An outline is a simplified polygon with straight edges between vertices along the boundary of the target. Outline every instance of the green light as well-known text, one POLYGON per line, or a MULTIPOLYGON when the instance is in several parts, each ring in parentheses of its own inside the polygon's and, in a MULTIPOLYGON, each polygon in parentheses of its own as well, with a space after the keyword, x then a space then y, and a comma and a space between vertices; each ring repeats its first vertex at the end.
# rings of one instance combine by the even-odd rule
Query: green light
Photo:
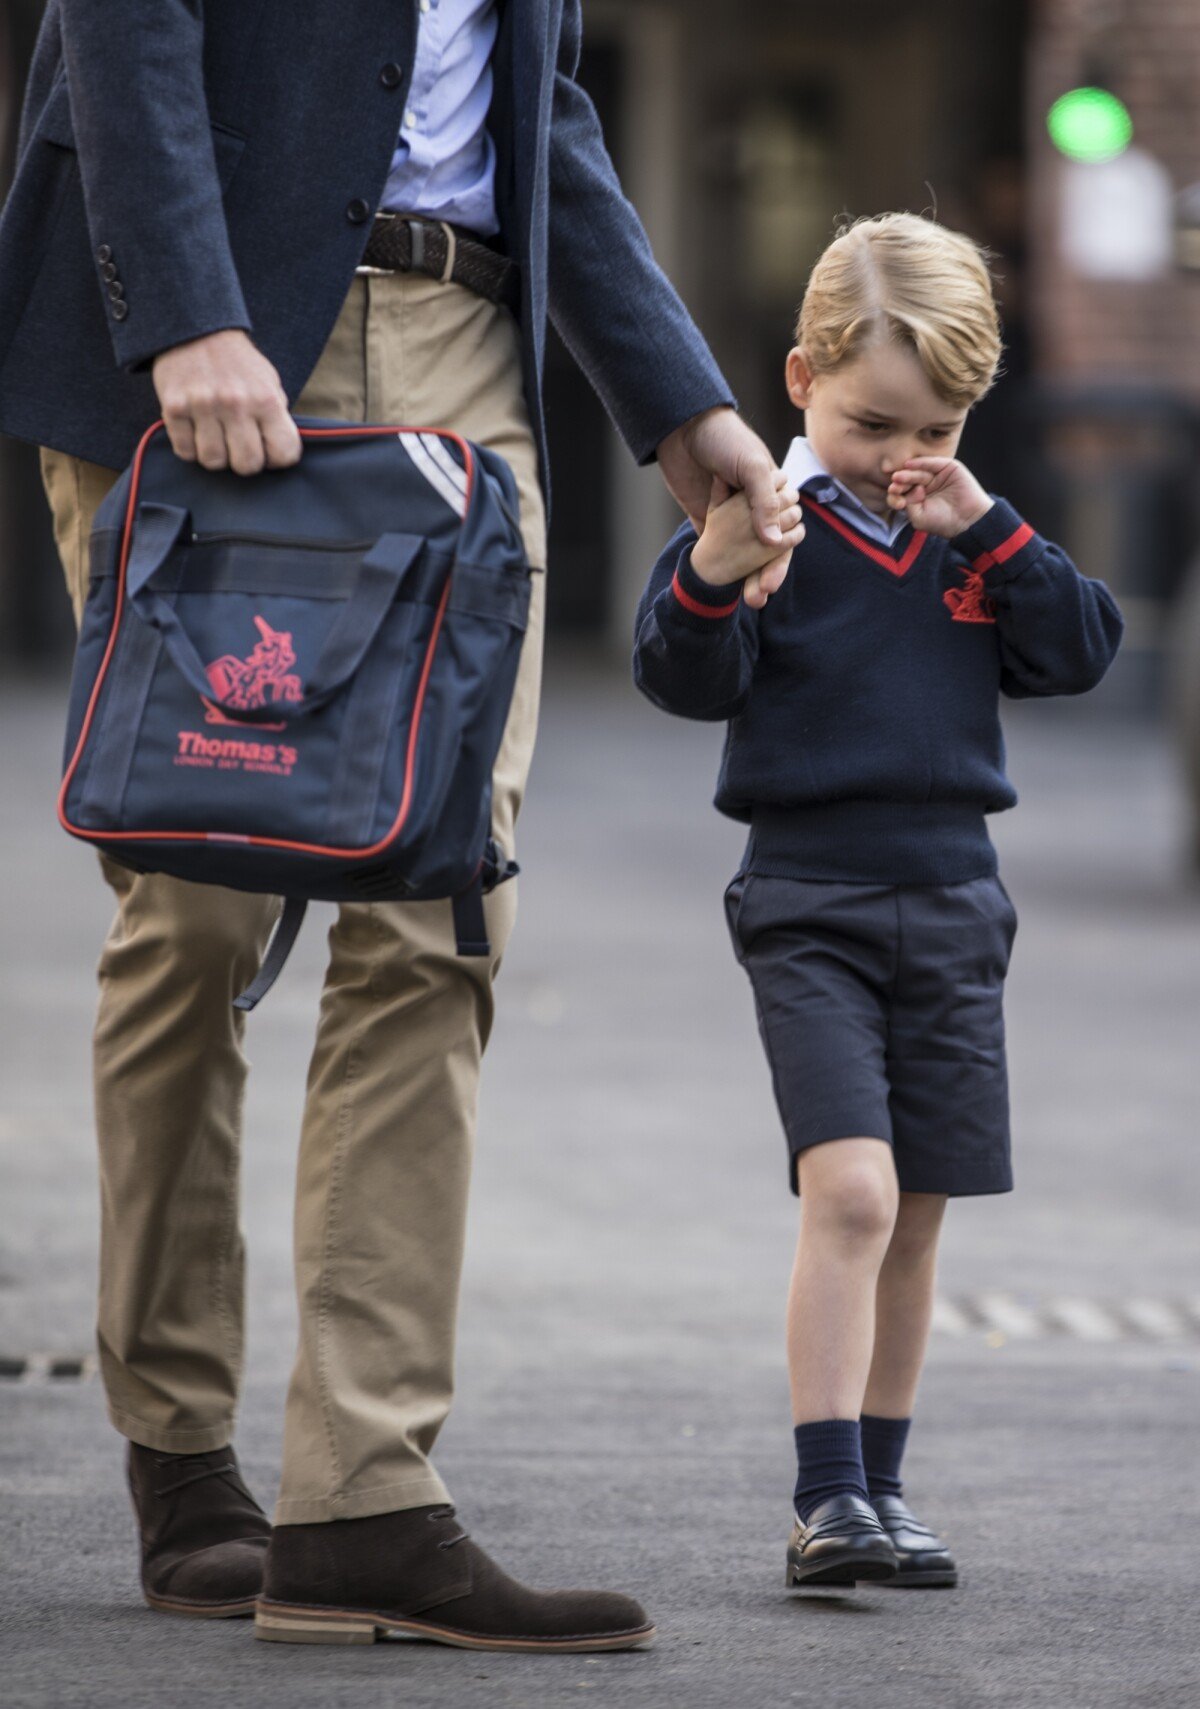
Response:
POLYGON ((1128 110, 1120 99, 1109 91, 1095 87, 1080 87, 1065 93, 1053 103, 1047 117, 1047 127, 1052 141, 1059 150, 1071 159, 1087 162, 1102 162, 1115 158, 1129 146, 1133 132, 1132 121, 1128 110))

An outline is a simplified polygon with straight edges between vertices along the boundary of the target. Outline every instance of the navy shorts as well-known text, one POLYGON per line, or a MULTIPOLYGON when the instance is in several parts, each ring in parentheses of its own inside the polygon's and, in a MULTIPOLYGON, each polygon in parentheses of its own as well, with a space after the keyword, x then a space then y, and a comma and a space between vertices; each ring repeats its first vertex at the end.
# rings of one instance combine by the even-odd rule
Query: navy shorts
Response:
POLYGON ((1012 1188, 1007 1080, 1002 995, 1017 919, 1000 879, 990 876, 950 885, 895 887, 738 874, 726 892, 727 914, 737 956, 749 975, 788 1145, 792 1189, 796 1191, 796 1159, 808 1147, 844 1137, 874 1137, 892 1145, 900 1190, 961 1196, 1005 1192, 1012 1188))

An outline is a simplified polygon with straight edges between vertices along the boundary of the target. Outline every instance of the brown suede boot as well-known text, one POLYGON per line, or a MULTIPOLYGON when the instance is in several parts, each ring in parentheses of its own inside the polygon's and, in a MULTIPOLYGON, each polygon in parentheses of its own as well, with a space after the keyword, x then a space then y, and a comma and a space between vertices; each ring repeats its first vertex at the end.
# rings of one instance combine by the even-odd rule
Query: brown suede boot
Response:
POLYGON ((619 1594, 590 1591, 536 1591, 511 1579, 460 1529, 451 1506, 424 1506, 360 1519, 275 1527, 268 1552, 266 1576, 256 1615, 255 1637, 271 1641, 361 1645, 391 1634, 480 1650, 581 1652, 645 1647, 656 1634, 639 1603, 619 1594))
POLYGON ((143 1597, 153 1609, 210 1619, 252 1614, 261 1584, 271 1524, 243 1483, 232 1448, 187 1455, 164 1454, 130 1442, 127 1471, 141 1538, 143 1597))

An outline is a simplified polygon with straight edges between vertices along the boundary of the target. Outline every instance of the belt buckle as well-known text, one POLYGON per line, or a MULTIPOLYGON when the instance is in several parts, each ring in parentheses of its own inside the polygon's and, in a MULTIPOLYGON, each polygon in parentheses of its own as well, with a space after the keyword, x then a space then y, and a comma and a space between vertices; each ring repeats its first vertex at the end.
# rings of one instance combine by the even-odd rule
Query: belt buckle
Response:
MULTIPOLYGON (((396 269, 379 267, 360 263, 355 270, 355 276, 367 276, 390 277, 396 273, 396 269)), ((394 212, 386 210, 377 210, 374 216, 374 220, 386 222, 394 220, 397 216, 394 212)))

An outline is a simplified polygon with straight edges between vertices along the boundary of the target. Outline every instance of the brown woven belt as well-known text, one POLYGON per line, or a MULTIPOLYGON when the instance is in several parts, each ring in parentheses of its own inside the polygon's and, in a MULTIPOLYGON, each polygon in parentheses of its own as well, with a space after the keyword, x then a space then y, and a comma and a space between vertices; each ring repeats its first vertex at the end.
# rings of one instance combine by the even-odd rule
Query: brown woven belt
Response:
POLYGON ((520 266, 490 248, 461 228, 412 216, 377 214, 360 266, 378 272, 418 272, 446 283, 454 282, 495 303, 501 304, 517 315, 520 305, 520 266))

